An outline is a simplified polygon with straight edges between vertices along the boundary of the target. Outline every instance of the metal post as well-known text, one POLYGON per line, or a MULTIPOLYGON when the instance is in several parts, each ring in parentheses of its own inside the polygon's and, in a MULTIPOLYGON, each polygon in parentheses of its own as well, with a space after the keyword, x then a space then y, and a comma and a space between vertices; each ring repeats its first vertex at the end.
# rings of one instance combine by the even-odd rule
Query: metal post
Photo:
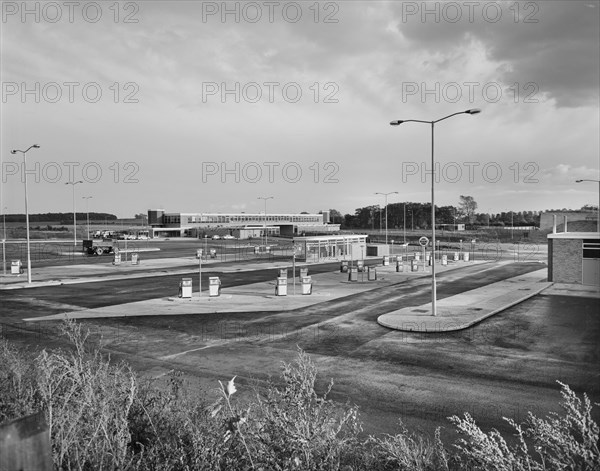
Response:
POLYGON ((431 124, 431 163, 432 167, 431 174, 432 179, 431 182, 431 201, 432 207, 431 211, 432 229, 432 255, 431 259, 432 275, 432 316, 437 316, 436 301, 437 296, 436 289, 435 266, 435 248, 436 244, 435 231, 435 206, 434 191, 435 181, 434 138, 434 121, 431 124))
POLYGON ((27 269, 28 283, 32 283, 31 268, 31 263, 30 240, 29 222, 28 203, 27 178, 26 161, 26 152, 23 153, 24 163, 24 173, 25 201, 26 223, 26 234, 27 256, 27 269))
POLYGON ((3 275, 6 275, 6 244, 5 246, 6 238, 6 230, 5 213, 5 209, 7 208, 3 208, 3 238, 2 242, 3 258, 3 275))
POLYGON ((90 230, 89 211, 89 199, 93 197, 91 196, 86 196, 81 198, 86 200, 86 210, 87 228, 87 238, 90 239, 90 230))
POLYGON ((74 223, 73 221, 74 231, 74 246, 76 246, 77 245, 76 240, 76 219, 75 196, 75 184, 73 184, 72 187, 72 195, 73 211, 74 223))
POLYGON ((432 244, 432 315, 436 316, 436 291, 435 268, 435 251, 436 247, 435 232, 435 201, 434 197, 435 175, 434 144, 434 125, 436 123, 460 114, 468 114, 473 115, 482 112, 478 109, 470 109, 468 110, 454 113, 434 121, 414 120, 398 120, 390 122, 390 125, 397 126, 403 123, 410 122, 416 122, 431 125, 431 163, 432 167, 431 172, 432 179, 431 184, 431 204, 432 244))
POLYGON ((268 197, 258 197, 258 199, 263 199, 264 201, 264 224, 265 244, 265 251, 268 244, 267 225, 267 201, 268 199, 272 199, 275 197, 272 196, 268 197))
POLYGON ((24 180, 25 200, 26 226, 27 253, 27 265, 28 281, 29 285, 32 281, 31 272, 31 262, 30 239, 29 224, 28 201, 27 181, 26 160, 26 155, 28 151, 32 148, 40 148, 40 145, 34 144, 24 151, 20 150, 11 150, 11 154, 15 154, 20 151, 23 155, 24 180))
POLYGON ((201 279, 202 275, 202 256, 198 257, 199 261, 199 297, 201 297, 202 296, 201 291, 202 287, 202 283, 201 279))
POLYGON ((385 201, 385 239, 386 247, 388 244, 388 221, 387 202, 387 196, 386 194, 385 201))
POLYGON ((72 185, 72 198, 73 210, 73 214, 74 222, 73 220, 74 236, 74 246, 78 245, 77 244, 76 239, 76 217, 75 196, 75 185, 81 183, 83 183, 83 181, 69 181, 71 182, 67 182, 64 184, 71 185, 72 185))
POLYGON ((405 245, 406 241, 406 203, 404 203, 403 208, 403 242, 405 245))

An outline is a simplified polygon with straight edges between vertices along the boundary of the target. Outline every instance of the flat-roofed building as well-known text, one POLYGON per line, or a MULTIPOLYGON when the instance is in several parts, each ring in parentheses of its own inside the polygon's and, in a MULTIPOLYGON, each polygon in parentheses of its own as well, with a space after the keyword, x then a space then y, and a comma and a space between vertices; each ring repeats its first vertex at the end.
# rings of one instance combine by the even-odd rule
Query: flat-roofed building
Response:
POLYGON ((340 224, 327 224, 328 215, 316 213, 311 214, 307 213, 246 213, 167 213, 162 210, 148 210, 152 237, 199 237, 204 234, 212 235, 216 234, 220 235, 231 234, 241 238, 254 237, 268 235, 284 235, 291 236, 310 233, 331 233, 340 231, 340 224))
MULTIPOLYGON (((548 281, 559 283, 568 283, 594 286, 600 289, 600 232, 587 231, 583 232, 569 230, 571 223, 567 224, 567 218, 565 215, 562 227, 564 232, 557 232, 556 218, 553 218, 553 232, 548 235, 548 281)), ((573 224, 581 223, 581 220, 576 220, 573 224)))
POLYGON ((341 235, 329 235, 302 237, 294 237, 293 241, 296 248, 296 259, 311 262, 317 262, 326 259, 336 259, 359 260, 366 258, 366 243, 367 235, 345 234, 341 235))

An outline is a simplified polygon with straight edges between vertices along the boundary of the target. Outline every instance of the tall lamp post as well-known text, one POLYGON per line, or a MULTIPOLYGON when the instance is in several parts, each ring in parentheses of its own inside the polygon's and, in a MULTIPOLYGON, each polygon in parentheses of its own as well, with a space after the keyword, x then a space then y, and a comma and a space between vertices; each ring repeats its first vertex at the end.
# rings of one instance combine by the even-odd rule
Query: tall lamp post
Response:
POLYGON ((93 198, 93 196, 85 196, 81 198, 86 200, 86 209, 87 229, 87 238, 90 239, 90 230, 89 211, 89 199, 93 198))
POLYGON ((404 203, 403 206, 403 243, 406 244, 406 203, 404 203))
POLYGON ((579 179, 575 181, 577 182, 575 183, 588 182, 595 182, 599 184, 599 197, 598 216, 598 222, 597 220, 598 226, 598 232, 600 232, 600 180, 590 179, 579 179))
POLYGON ((2 242, 3 258, 3 275, 6 275, 6 252, 5 254, 6 248, 6 244, 5 246, 6 240, 6 223, 5 219, 6 211, 7 207, 3 207, 3 238, 2 242))
POLYGON ((395 194, 400 194, 396 191, 392 191, 394 192, 383 193, 379 192, 374 193, 378 195, 383 195, 385 198, 385 242, 387 246, 388 244, 388 217, 387 208, 388 204, 387 203, 387 199, 388 195, 395 194))
POLYGON ((67 182, 64 184, 68 185, 72 185, 72 189, 73 189, 72 193, 73 213, 74 220, 73 224, 74 228, 74 246, 78 245, 77 244, 76 239, 76 219, 75 198, 75 185, 84 182, 80 180, 81 181, 73 181, 67 182))
POLYGON ((256 199, 260 199, 264 200, 264 219, 265 225, 264 223, 265 239, 265 250, 268 243, 267 226, 266 228, 267 222, 267 200, 270 199, 274 199, 273 195, 268 197, 259 197, 256 199))
POLYGON ((435 266, 435 252, 436 248, 435 229, 435 190, 435 170, 434 147, 434 125, 439 122, 460 114, 467 114, 471 115, 480 113, 481 109, 470 109, 468 110, 454 113, 433 121, 415 120, 398 120, 390 122, 390 125, 395 126, 408 122, 414 122, 428 124, 431 126, 431 164, 432 168, 431 173, 431 202, 432 210, 431 208, 432 244, 431 264, 432 272, 432 316, 437 316, 436 301, 436 289, 435 266))
POLYGON ((26 159, 26 155, 29 150, 33 148, 41 148, 36 143, 25 150, 11 150, 11 154, 15 154, 20 151, 23 155, 24 168, 23 166, 24 176, 25 204, 26 222, 27 258, 27 269, 28 283, 32 283, 31 272, 31 263, 30 242, 29 223, 28 204, 27 181, 26 159))

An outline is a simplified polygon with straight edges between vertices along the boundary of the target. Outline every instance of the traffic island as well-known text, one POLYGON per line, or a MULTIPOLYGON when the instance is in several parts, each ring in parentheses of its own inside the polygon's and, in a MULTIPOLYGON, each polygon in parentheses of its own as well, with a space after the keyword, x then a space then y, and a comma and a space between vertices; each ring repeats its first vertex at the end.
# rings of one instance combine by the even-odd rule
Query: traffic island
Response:
POLYGON ((462 330, 470 327, 493 315, 505 310, 538 294, 553 284, 546 281, 547 275, 547 269, 542 269, 485 286, 443 299, 436 300, 437 316, 432 316, 431 303, 418 306, 408 307, 379 316, 377 322, 381 325, 391 329, 409 332, 436 333, 462 330))

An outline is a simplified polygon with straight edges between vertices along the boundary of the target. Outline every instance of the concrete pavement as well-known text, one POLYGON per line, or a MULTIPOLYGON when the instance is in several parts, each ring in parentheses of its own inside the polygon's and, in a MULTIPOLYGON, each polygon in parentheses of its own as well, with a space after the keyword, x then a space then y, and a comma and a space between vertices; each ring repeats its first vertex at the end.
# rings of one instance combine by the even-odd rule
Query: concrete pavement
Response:
MULTIPOLYGON (((155 315, 178 315, 247 312, 267 312, 288 311, 343 297, 419 277, 430 277, 429 266, 424 272, 421 264, 416 272, 409 271, 411 266, 405 262, 403 272, 396 272, 395 263, 385 266, 377 265, 377 280, 369 281, 367 272, 358 273, 358 281, 349 282, 347 273, 333 272, 311 275, 310 264, 298 263, 297 268, 308 266, 313 283, 311 295, 303 295, 300 280, 296 281, 295 294, 292 277, 288 281, 288 296, 275 296, 275 275, 271 281, 235 287, 223 287, 220 297, 210 297, 205 290, 200 297, 196 290, 191 299, 177 298, 177 286, 174 286, 174 296, 92 309, 80 309, 49 316, 23 319, 27 321, 116 317, 129 317, 155 315)), ((443 332, 465 329, 497 313, 538 294, 590 296, 600 298, 600 290, 578 285, 560 285, 547 282, 547 268, 535 271, 437 301, 437 316, 431 316, 431 303, 401 309, 380 316, 377 323, 390 329, 417 332, 443 332)), ((34 268, 34 283, 28 284, 24 275, 3 277, 2 289, 13 289, 30 287, 171 275, 190 275, 190 271, 196 270, 198 261, 194 257, 149 259, 136 266, 124 261, 121 265, 113 265, 107 258, 107 263, 34 268)), ((266 269, 276 269, 290 266, 289 261, 258 260, 236 264, 220 263, 220 259, 209 259, 202 262, 203 269, 230 273, 266 269)), ((448 266, 437 265, 438 273, 475 264, 490 263, 485 261, 469 262, 449 262, 448 266)), ((197 278, 192 276, 193 283, 197 284, 197 278)), ((330 263, 336 260, 327 260, 322 263, 330 263)), ((370 261, 382 259, 374 257, 370 261)))
POLYGON ((547 281, 547 268, 521 275, 436 301, 436 317, 431 314, 431 303, 418 306, 408 307, 379 316, 377 320, 380 325, 397 330, 415 332, 428 332, 432 333, 453 331, 465 329, 491 316, 538 294, 553 284, 547 281))
MULTIPOLYGON (((302 295, 302 286, 299 279, 296 280, 296 289, 294 294, 293 277, 288 279, 287 296, 275 296, 275 273, 272 281, 256 283, 235 287, 223 287, 219 297, 209 297, 207 292, 203 291, 201 297, 195 290, 191 299, 177 298, 177 286, 173 285, 173 297, 159 298, 92 309, 79 310, 48 316, 24 319, 26 321, 58 320, 66 318, 82 318, 129 317, 155 315, 176 315, 245 312, 268 312, 287 311, 308 306, 389 285, 402 282, 417 277, 430 276, 429 272, 419 271, 410 271, 396 272, 396 266, 391 264, 387 266, 376 266, 377 280, 368 281, 368 272, 359 272, 357 281, 348 281, 348 273, 340 273, 339 270, 318 274, 310 274, 310 264, 308 270, 313 282, 312 295, 302 295)), ((222 271, 232 271, 281 268, 289 267, 289 263, 277 262, 244 264, 242 268, 233 266, 217 268, 222 271)), ((438 273, 476 264, 487 264, 491 262, 460 262, 438 267, 438 273)), ((197 277, 192 277, 192 282, 197 290, 197 277)), ((297 264, 297 276, 301 265, 305 268, 306 264, 297 264)), ((212 270, 218 269, 212 265, 212 270)), ((168 274, 175 273, 169 270, 168 274)), ((185 273, 189 276, 189 270, 185 273)))

